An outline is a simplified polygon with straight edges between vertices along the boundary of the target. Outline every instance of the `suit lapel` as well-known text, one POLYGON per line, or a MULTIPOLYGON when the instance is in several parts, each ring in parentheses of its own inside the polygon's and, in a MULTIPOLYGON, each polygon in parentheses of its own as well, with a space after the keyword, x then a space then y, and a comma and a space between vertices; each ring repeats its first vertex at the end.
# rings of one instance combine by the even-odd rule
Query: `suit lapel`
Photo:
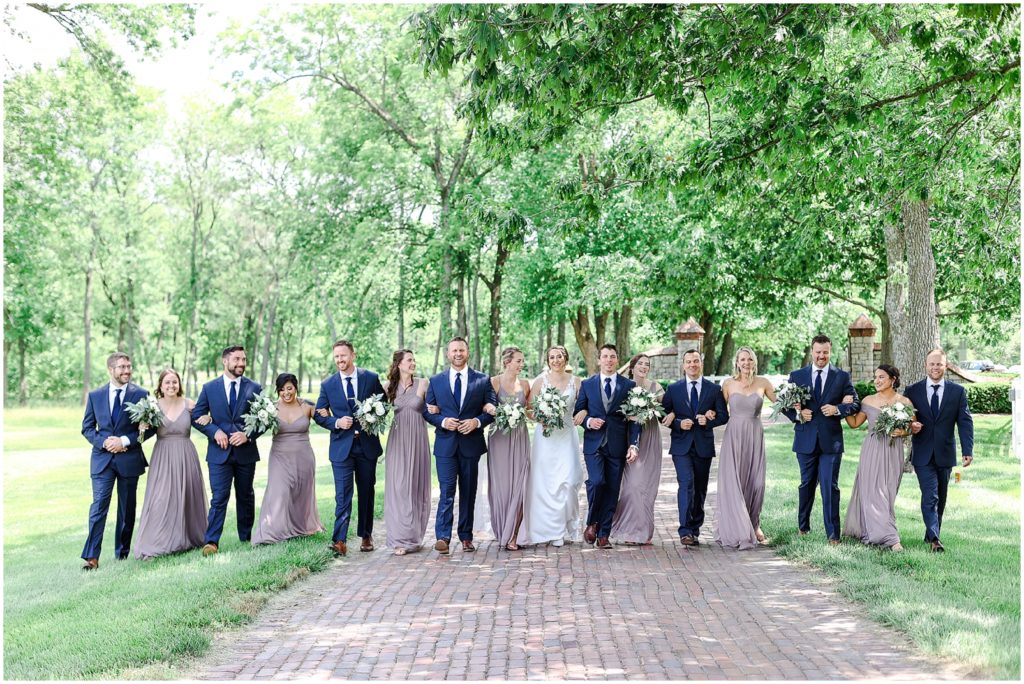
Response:
POLYGON ((243 407, 246 403, 245 396, 248 385, 248 379, 244 376, 242 376, 239 381, 238 390, 238 395, 236 401, 235 409, 231 417, 234 419, 238 418, 244 411, 243 407))
POLYGON ((450 382, 450 368, 444 371, 440 376, 441 383, 443 387, 443 392, 457 412, 461 412, 458 404, 455 400, 454 394, 453 394, 450 382))
POLYGON ((825 404, 824 399, 833 386, 839 370, 834 366, 830 364, 828 367, 828 374, 822 389, 822 400, 825 404))
POLYGON ((110 407, 109 402, 109 397, 110 385, 108 383, 101 388, 100 397, 97 397, 99 406, 97 408, 97 424, 102 427, 104 425, 110 425, 112 431, 114 427, 111 423, 110 407))
POLYGON ((695 416, 700 413, 702 408, 707 404, 707 399, 710 393, 709 386, 710 382, 702 377, 698 399, 698 405, 694 412, 695 416))

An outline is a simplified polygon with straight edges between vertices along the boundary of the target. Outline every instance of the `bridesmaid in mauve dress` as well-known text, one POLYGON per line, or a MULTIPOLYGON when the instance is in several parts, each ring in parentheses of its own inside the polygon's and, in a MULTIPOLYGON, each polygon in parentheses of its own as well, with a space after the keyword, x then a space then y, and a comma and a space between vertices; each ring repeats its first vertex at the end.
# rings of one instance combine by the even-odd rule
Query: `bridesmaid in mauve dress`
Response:
MULTIPOLYGON (((523 518, 527 484, 530 470, 530 441, 525 413, 523 422, 507 434, 493 428, 489 438, 487 462, 488 472, 488 497, 492 530, 497 541, 505 549, 511 551, 518 550, 517 538, 523 518)), ((529 405, 530 387, 527 381, 519 379, 525 360, 522 351, 516 347, 508 347, 501 352, 502 374, 491 378, 491 383, 501 403, 514 402, 525 408, 529 405)), ((496 407, 488 405, 483 409, 492 415, 496 414, 496 407)))
POLYGON ((775 393, 768 379, 757 375, 757 357, 749 347, 741 347, 734 358, 734 375, 723 384, 723 394, 729 407, 729 417, 720 452, 717 488, 717 526, 714 538, 723 548, 749 549, 766 540, 760 528, 760 516, 764 498, 766 465, 764 435, 761 414, 765 396, 771 401, 775 401, 775 393))
MULTIPOLYGON (((202 547, 204 539, 207 513, 207 498, 197 451, 190 438, 191 428, 190 413, 195 403, 183 397, 180 377, 176 371, 168 369, 161 373, 155 394, 164 417, 161 426, 156 429, 157 440, 152 452, 139 531, 134 550, 134 557, 141 560, 202 547)), ((154 432, 143 423, 139 428, 147 437, 154 432)), ((206 416, 199 421, 209 422, 210 418, 206 416)))
POLYGON ((278 410, 278 432, 274 435, 269 456, 268 480, 260 510, 257 527, 252 536, 252 545, 277 543, 291 538, 310 535, 324 530, 317 507, 315 492, 315 457, 309 438, 309 430, 314 408, 312 404, 298 398, 298 377, 288 373, 281 373, 276 380, 276 389, 279 395, 278 410))
MULTIPOLYGON (((618 503, 613 519, 611 537, 627 545, 651 544, 655 528, 654 507, 659 489, 663 458, 661 429, 657 419, 653 418, 644 424, 638 446, 639 454, 636 460, 625 465, 618 503)), ((635 381, 637 385, 654 394, 660 403, 664 390, 658 382, 647 378, 652 364, 648 356, 641 354, 633 357, 629 365, 627 376, 635 381)), ((667 417, 670 424, 674 414, 667 417)))
MULTIPOLYGON (((843 535, 860 539, 864 543, 889 548, 894 551, 902 551, 895 519, 895 502, 903 472, 905 432, 895 432, 890 446, 890 435, 867 435, 861 448, 858 466, 845 520, 843 535)), ((884 363, 876 369, 874 379, 877 393, 866 397, 861 401, 861 412, 846 418, 849 427, 857 428, 866 421, 872 430, 883 407, 898 402, 905 404, 913 416, 913 405, 908 399, 896 393, 900 383, 899 370, 884 363)))
POLYGON ((386 400, 394 405, 394 418, 387 437, 385 452, 385 483, 384 516, 387 547, 394 549, 395 556, 420 550, 430 517, 431 487, 431 457, 426 423, 422 417, 428 380, 415 377, 416 363, 414 353, 406 348, 395 352, 387 375, 386 400))

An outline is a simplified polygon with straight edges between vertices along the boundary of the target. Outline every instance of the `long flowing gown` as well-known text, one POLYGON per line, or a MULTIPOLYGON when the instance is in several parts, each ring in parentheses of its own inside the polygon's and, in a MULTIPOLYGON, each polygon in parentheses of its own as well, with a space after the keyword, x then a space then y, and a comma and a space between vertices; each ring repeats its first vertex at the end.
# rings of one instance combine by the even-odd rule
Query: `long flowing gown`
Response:
MULTIPOLYGON (((562 393, 567 403, 563 428, 553 431, 549 437, 544 437, 542 427, 538 424, 535 428, 528 483, 524 522, 521 527, 518 542, 522 544, 537 544, 547 542, 580 541, 582 533, 579 505, 579 491, 584 479, 577 428, 572 421, 572 410, 575 404, 577 388, 575 377, 571 377, 568 385, 562 393)), ((549 387, 548 375, 544 374, 543 387, 549 387)))
POLYGON ((717 526, 714 539, 725 548, 750 549, 757 545, 756 532, 760 525, 760 515, 764 499, 766 466, 764 433, 761 416, 764 399, 758 391, 748 395, 735 392, 729 396, 729 417, 720 452, 717 491, 717 526))
MULTIPOLYGON (((904 438, 894 438, 892 446, 888 435, 869 435, 865 437, 861 448, 858 466, 845 520, 843 535, 860 539, 863 543, 890 547, 900 542, 895 519, 895 502, 903 473, 904 451, 904 438)), ((867 416, 869 429, 873 428, 881 410, 863 403, 861 407, 867 416)))
POLYGON ((315 493, 315 457, 309 438, 310 417, 305 413, 292 422, 280 422, 278 433, 274 435, 269 456, 268 482, 260 509, 259 521, 252 538, 252 545, 275 543, 294 537, 310 535, 325 529, 319 517, 315 493))
POLYGON ((425 401, 417 394, 418 380, 407 388, 399 385, 394 402, 394 417, 385 448, 385 484, 384 515, 387 548, 415 551, 422 546, 430 515, 431 489, 431 457, 426 423, 421 416, 425 401))
MULTIPOLYGON (((527 484, 530 468, 530 439, 524 414, 524 421, 507 435, 494 428, 489 438, 487 459, 489 480, 488 493, 492 531, 499 544, 504 545, 514 541, 513 535, 524 508, 527 484)), ((499 386, 498 399, 503 403, 514 401, 525 408, 525 394, 520 387, 513 396, 499 386)))
MULTIPOLYGON (((619 541, 643 544, 651 541, 655 528, 654 508, 659 489, 662 466, 662 439, 660 423, 656 417, 644 423, 638 445, 639 453, 637 460, 625 466, 622 479, 618 504, 613 519, 611 537, 619 541)), ((652 382, 646 389, 658 395, 664 394, 657 382, 652 382)))
POLYGON ((152 453, 138 535, 135 544, 134 555, 136 559, 144 559, 187 550, 202 546, 205 534, 207 513, 207 498, 197 451, 190 439, 191 427, 190 413, 186 408, 175 420, 165 422, 157 430, 157 439, 152 453))

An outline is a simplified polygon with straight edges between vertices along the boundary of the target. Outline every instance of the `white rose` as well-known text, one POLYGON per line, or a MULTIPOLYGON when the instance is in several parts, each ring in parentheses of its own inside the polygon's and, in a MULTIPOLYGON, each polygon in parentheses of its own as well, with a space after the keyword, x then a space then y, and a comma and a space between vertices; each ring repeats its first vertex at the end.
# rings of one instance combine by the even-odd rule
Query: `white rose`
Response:
POLYGON ((374 410, 375 410, 376 415, 381 416, 385 415, 385 408, 383 404, 377 404, 374 410))
POLYGON ((645 404, 643 398, 639 397, 634 397, 630 402, 632 406, 640 407, 645 404))
POLYGON ((374 423, 377 419, 376 415, 371 414, 365 415, 365 419, 367 423, 374 423))
POLYGON ((266 421, 269 417, 269 413, 265 410, 260 410, 258 414, 258 418, 261 420, 266 421))

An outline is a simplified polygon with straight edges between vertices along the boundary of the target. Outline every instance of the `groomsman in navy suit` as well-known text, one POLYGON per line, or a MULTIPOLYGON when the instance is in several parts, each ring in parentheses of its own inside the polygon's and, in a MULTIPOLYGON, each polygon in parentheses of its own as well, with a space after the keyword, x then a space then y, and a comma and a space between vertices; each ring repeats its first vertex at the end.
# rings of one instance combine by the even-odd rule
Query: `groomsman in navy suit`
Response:
POLYGON ((383 451, 378 436, 368 434, 362 430, 355 416, 357 403, 375 394, 385 395, 377 373, 356 367, 354 345, 343 339, 334 343, 333 356, 338 372, 325 379, 322 383, 314 417, 318 424, 331 432, 329 456, 334 476, 336 509, 331 548, 338 556, 347 554, 347 540, 352 508, 354 476, 358 499, 357 533, 361 540, 360 552, 372 552, 374 548, 372 536, 377 462, 383 451))
POLYGON ((236 498, 237 529, 240 541, 249 542, 255 518, 255 498, 253 485, 256 464, 260 459, 256 441, 262 432, 246 435, 242 418, 254 396, 263 390, 259 384, 244 376, 247 358, 243 346, 229 346, 222 351, 223 374, 204 385, 191 413, 193 425, 208 437, 207 461, 212 495, 208 517, 208 524, 202 554, 206 556, 217 553, 233 484, 236 498), (207 413, 213 420, 206 426, 194 422, 207 413))
POLYGON ((620 410, 622 403, 635 385, 633 381, 618 374, 616 370, 619 365, 616 345, 604 344, 599 351, 600 372, 582 382, 573 412, 575 424, 584 426, 583 452, 588 474, 586 482, 589 509, 584 537, 587 544, 596 543, 599 549, 612 549, 609 539, 613 518, 618 502, 623 471, 627 461, 631 463, 638 455, 638 444, 641 428, 639 423, 627 420, 620 410))
POLYGON ((798 413, 793 407, 782 411, 795 425, 793 449, 797 456, 801 475, 799 490, 798 531, 802 536, 810 531, 810 517, 814 502, 816 482, 821 488, 824 528, 830 544, 840 544, 840 492, 838 481, 844 447, 842 419, 860 411, 860 403, 849 374, 829 363, 832 345, 829 337, 819 334, 811 340, 812 365, 793 371, 788 378, 790 382, 810 389, 811 399, 798 413), (854 400, 849 403, 842 402, 848 396, 854 400))
POLYGON ((712 462, 715 455, 714 428, 728 423, 728 408, 719 385, 702 377, 703 358, 697 349, 688 349, 683 356, 684 378, 668 386, 662 402, 667 414, 676 414, 670 425, 671 433, 670 453, 677 473, 678 491, 677 498, 680 520, 678 531, 681 544, 687 546, 698 546, 700 529, 705 519, 704 507, 712 462))
POLYGON ((131 359, 127 354, 116 352, 108 357, 107 366, 111 379, 109 383, 89 393, 86 404, 81 433, 92 445, 90 464, 93 498, 89 513, 88 535, 82 554, 84 571, 98 568, 103 535, 110 502, 115 484, 118 492, 118 503, 115 530, 115 558, 122 559, 128 558, 136 514, 136 496, 138 480, 148 465, 141 447, 138 423, 133 423, 123 404, 136 402, 150 394, 145 390, 130 382, 132 371, 131 359))
POLYGON ((945 382, 947 359, 944 350, 934 348, 926 357, 926 379, 910 385, 904 394, 914 404, 917 420, 911 424, 912 438, 912 462, 921 488, 921 507, 925 528, 925 541, 930 543, 932 552, 942 552, 946 550, 939 539, 950 474, 956 463, 956 446, 954 440, 954 427, 959 433, 964 468, 970 466, 973 460, 973 420, 969 411, 966 392, 959 384, 945 382))
POLYGON ((487 451, 483 428, 494 421, 494 417, 484 412, 484 406, 489 403, 497 406, 498 401, 488 376, 468 367, 468 344, 463 337, 455 337, 448 343, 446 355, 450 365, 448 369, 430 378, 423 417, 435 427, 434 453, 440 489, 440 495, 435 521, 436 550, 443 555, 449 552, 454 513, 454 499, 457 487, 459 494, 458 534, 464 552, 476 551, 473 544, 474 512, 480 456, 487 451), (439 407, 439 413, 430 413, 429 406, 439 407))

